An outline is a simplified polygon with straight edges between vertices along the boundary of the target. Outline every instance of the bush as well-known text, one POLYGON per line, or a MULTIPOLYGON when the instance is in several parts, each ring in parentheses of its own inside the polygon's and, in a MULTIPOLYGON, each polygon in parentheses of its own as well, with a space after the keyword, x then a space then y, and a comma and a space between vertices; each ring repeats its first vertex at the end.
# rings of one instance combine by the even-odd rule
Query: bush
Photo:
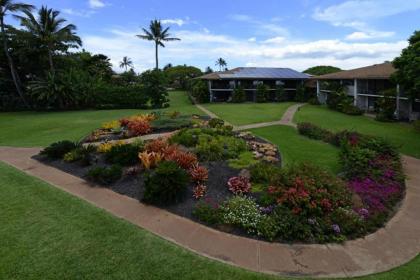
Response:
POLYGON ((90 164, 91 157, 91 153, 96 152, 97 148, 96 147, 92 145, 87 145, 89 146, 80 146, 69 152, 64 155, 63 160, 67 162, 74 162, 78 161, 83 165, 85 166, 90 164))
POLYGON ((87 174, 87 177, 93 180, 98 183, 108 185, 113 183, 120 179, 122 175, 122 167, 119 165, 113 165, 110 167, 96 167, 89 170, 87 174))
POLYGON ((214 128, 218 128, 224 126, 224 120, 216 118, 213 118, 208 121, 208 123, 209 127, 214 128))
POLYGON ((151 132, 152 130, 150 123, 146 120, 133 120, 135 121, 131 121, 127 124, 127 128, 129 132, 130 136, 139 136, 147 134, 151 132))
POLYGON ((257 85, 256 90, 256 102, 260 103, 267 102, 268 100, 268 92, 269 88, 268 86, 261 83, 257 85))
POLYGON ((175 143, 180 144, 187 147, 194 147, 198 142, 198 137, 201 133, 201 129, 182 129, 170 138, 170 143, 175 143))
POLYGON ((331 132, 325 129, 319 127, 311 123, 298 123, 297 127, 300 134, 312 139, 325 141, 326 142, 331 143, 335 141, 335 135, 331 132))
POLYGON ((40 155, 44 155, 51 159, 61 159, 65 156, 64 155, 73 150, 77 147, 76 143, 70 141, 64 140, 65 141, 60 141, 52 144, 48 147, 41 151, 40 155))
POLYGON ((306 97, 305 88, 303 85, 298 85, 296 89, 296 92, 295 101, 300 102, 306 102, 308 98, 306 97))
POLYGON ((222 222, 228 224, 238 226, 243 229, 249 233, 257 234, 257 226, 262 218, 262 215, 259 210, 258 206, 255 201, 249 198, 241 196, 235 196, 226 202, 220 207, 222 215, 222 222))
POLYGON ((243 88, 244 87, 238 86, 240 87, 235 88, 232 95, 232 102, 235 103, 240 103, 245 102, 246 96, 245 97, 245 92, 243 88))
POLYGON ((162 71, 158 70, 150 70, 142 73, 140 79, 143 85, 144 92, 149 99, 151 104, 152 108, 163 108, 169 106, 168 93, 166 89, 166 81, 165 76, 162 71))
POLYGON ((229 189, 233 194, 238 195, 242 195, 250 192, 251 190, 251 183, 250 183, 248 178, 239 176, 240 177, 233 177, 228 180, 227 184, 229 189))
POLYGON ((192 215, 200 221, 210 225, 214 225, 220 223, 221 221, 221 213, 218 205, 214 203, 211 203, 211 201, 201 201, 196 204, 196 205, 193 210, 192 215))
POLYGON ((158 165, 156 169, 150 173, 147 174, 145 182, 145 187, 143 200, 146 202, 161 205, 166 205, 178 202, 182 199, 187 189, 187 185, 189 182, 189 177, 186 171, 181 168, 174 162, 168 161, 164 161, 158 165))
POLYGON ((266 162, 259 162, 256 164, 251 166, 251 168, 249 169, 251 177, 251 181, 254 183, 270 183, 271 177, 272 179, 273 175, 280 171, 280 167, 266 162))
POLYGON ((190 93, 198 103, 206 103, 210 102, 210 95, 208 86, 206 82, 202 80, 192 80, 191 82, 190 89, 190 93))
POLYGON ((196 163, 189 171, 189 173, 194 182, 199 183, 200 183, 204 182, 208 180, 208 171, 205 167, 197 165, 196 163))
POLYGON ((276 85, 275 97, 275 101, 279 102, 283 102, 287 101, 287 97, 285 93, 284 87, 282 85, 278 85, 277 87, 276 85))
POLYGON ((198 144, 196 147, 196 151, 200 158, 200 159, 210 161, 216 161, 226 159, 230 159, 237 158, 242 152, 247 150, 247 147, 245 141, 231 136, 219 136, 221 135, 213 136, 204 134, 199 136, 198 144))
POLYGON ((321 104, 318 99, 317 97, 313 97, 314 98, 310 98, 308 101, 309 104, 314 105, 321 105, 321 104))
POLYGON ((110 150, 105 153, 105 157, 107 162, 114 164, 118 164, 124 166, 134 165, 139 162, 138 161, 138 155, 140 151, 142 151, 143 147, 143 143, 141 142, 137 142, 132 144, 116 145, 112 146, 110 150))
POLYGON ((138 85, 120 86, 111 85, 107 85, 98 89, 95 98, 94 106, 98 109, 143 109, 148 107, 149 98, 142 87, 138 85))
POLYGON ((383 97, 379 98, 376 103, 378 112, 377 111, 376 120, 386 122, 392 121, 395 119, 396 103, 396 94, 395 90, 391 89, 383 92, 383 97))

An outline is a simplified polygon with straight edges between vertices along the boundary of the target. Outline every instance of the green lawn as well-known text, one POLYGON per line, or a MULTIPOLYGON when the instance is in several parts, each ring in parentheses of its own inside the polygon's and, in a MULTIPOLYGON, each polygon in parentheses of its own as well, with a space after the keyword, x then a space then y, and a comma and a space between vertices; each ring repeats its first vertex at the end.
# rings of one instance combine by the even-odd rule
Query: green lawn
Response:
POLYGON ((385 123, 376 121, 371 118, 363 116, 351 116, 331 110, 326 107, 322 106, 304 105, 295 116, 294 122, 310 122, 333 131, 346 130, 354 130, 362 133, 384 137, 399 147, 402 153, 418 158, 420 158, 420 134, 414 131, 411 125, 403 123, 385 123))
POLYGON ((267 127, 250 130, 255 134, 264 138, 279 146, 279 149, 283 158, 284 163, 287 164, 303 162, 310 162, 316 165, 327 169, 335 173, 339 172, 338 155, 338 150, 336 147, 320 141, 312 140, 297 133, 296 129, 286 126, 273 126, 267 127))
POLYGON ((280 120, 285 111, 294 103, 290 102, 283 103, 246 103, 238 104, 226 103, 218 104, 216 103, 203 105, 208 109, 217 115, 221 118, 229 122, 234 125, 243 125, 264 122, 276 121, 280 120))
MULTIPOLYGON (((182 274, 182 279, 284 279, 250 272, 204 258, 179 247, 85 202, 41 181, 0 162, 0 187, 1 191, 0 202, 1 207, 0 216, 0 279, 179 279, 182 274)), ((414 280, 420 274, 420 257, 417 257, 414 261, 390 272, 363 278, 360 279, 397 280, 414 280)))
MULTIPOLYGON (((129 109, 127 110, 100 110, 78 111, 56 112, 26 112, 0 113, 0 126, 3 130, 0 134, 0 146, 22 146, 26 147, 37 146, 46 146, 54 142, 61 140, 78 140, 99 126, 104 122, 135 114, 150 112, 150 110, 141 110, 129 109)), ((170 107, 162 111, 179 111, 185 114, 202 114, 188 99, 185 92, 170 92, 170 107)))

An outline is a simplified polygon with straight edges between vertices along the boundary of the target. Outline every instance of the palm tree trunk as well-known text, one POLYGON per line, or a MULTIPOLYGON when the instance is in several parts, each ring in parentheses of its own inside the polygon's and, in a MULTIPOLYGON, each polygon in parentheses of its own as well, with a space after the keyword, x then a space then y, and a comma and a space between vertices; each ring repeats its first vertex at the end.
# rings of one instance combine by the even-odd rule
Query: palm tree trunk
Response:
POLYGON ((48 49, 48 55, 49 59, 50 69, 53 74, 55 74, 55 70, 53 60, 52 52, 50 46, 48 49))
POLYGON ((159 68, 158 63, 158 44, 159 43, 155 42, 155 52, 156 66, 156 70, 160 69, 159 68))
POLYGON ((19 96, 24 104, 25 107, 29 108, 29 106, 24 96, 22 89, 21 89, 19 76, 17 74, 13 60, 8 50, 7 38, 6 37, 3 18, 1 18, 0 21, 1 30, 3 43, 4 51, 8 60, 12 78, 15 85, 16 90, 19 96))

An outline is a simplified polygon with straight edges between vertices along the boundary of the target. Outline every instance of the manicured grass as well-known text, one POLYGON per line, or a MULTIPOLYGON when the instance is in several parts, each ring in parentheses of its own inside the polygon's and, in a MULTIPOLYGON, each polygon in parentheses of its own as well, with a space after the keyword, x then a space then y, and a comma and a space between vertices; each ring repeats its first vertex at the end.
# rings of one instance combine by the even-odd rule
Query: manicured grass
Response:
POLYGON ((402 153, 418 158, 420 158, 420 134, 414 131, 413 127, 409 124, 403 123, 385 123, 376 121, 371 118, 363 116, 351 116, 331 110, 323 106, 318 106, 306 105, 300 109, 295 116, 295 122, 310 122, 333 131, 348 130, 354 130, 366 134, 384 137, 399 147, 402 153))
POLYGON ((226 103, 218 104, 216 103, 203 105, 208 109, 217 115, 221 118, 229 122, 234 125, 243 125, 264 122, 276 121, 280 120, 285 111, 294 103, 288 102, 283 103, 244 103, 238 104, 226 103))
MULTIPOLYGON (((0 216, 0 279, 179 279, 180 275, 184 279, 285 279, 250 272, 204 258, 194 254, 93 206, 41 181, 0 162, 0 187, 1 191, 0 202, 1 207, 0 216)), ((393 271, 359 279, 400 280, 418 279, 420 271, 420 256, 413 261, 393 271)))
POLYGON ((278 146, 285 164, 290 164, 304 162, 309 162, 321 167, 325 168, 335 173, 339 172, 338 155, 338 149, 331 145, 318 141, 312 140, 298 134, 295 128, 284 126, 272 126, 250 130, 255 134, 264 138, 270 141, 278 146))
MULTIPOLYGON (((58 112, 28 112, 6 113, 0 113, 0 126, 3 130, 0 134, 0 146, 23 146, 27 147, 36 146, 46 146, 54 142, 65 139, 76 141, 83 137, 106 121, 117 119, 135 114, 150 112, 152 110, 137 110, 98 110, 80 111, 58 112)), ((170 107, 161 111, 178 111, 184 114, 202 114, 188 99, 185 92, 170 92, 170 107)))

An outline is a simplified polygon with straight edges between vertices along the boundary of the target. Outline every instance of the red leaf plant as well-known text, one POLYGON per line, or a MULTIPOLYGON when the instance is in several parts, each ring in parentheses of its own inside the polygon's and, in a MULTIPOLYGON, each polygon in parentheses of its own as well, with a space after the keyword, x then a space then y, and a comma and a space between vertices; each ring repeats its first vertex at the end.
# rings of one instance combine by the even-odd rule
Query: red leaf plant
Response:
POLYGON ((251 189, 251 184, 248 178, 240 176, 238 177, 233 177, 229 179, 227 184, 231 192, 237 195, 246 194, 244 193, 249 193, 251 189))

